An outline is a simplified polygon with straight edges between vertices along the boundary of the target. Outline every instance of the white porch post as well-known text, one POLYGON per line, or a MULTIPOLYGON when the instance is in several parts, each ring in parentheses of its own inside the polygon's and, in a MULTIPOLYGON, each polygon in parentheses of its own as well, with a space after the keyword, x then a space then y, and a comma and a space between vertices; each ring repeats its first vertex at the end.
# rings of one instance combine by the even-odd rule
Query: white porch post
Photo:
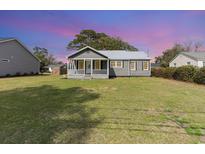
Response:
POLYGON ((69 64, 69 60, 68 58, 67 67, 67 79, 69 75, 69 68, 70 62, 69 64))
POLYGON ((109 78, 109 59, 107 59, 107 75, 109 78))
POLYGON ((93 59, 91 59, 91 77, 93 73, 93 59))
POLYGON ((128 74, 130 77, 130 60, 128 60, 128 74))
POLYGON ((85 67, 86 69, 85 62, 85 58, 84 61, 84 77, 85 75, 85 70, 86 72, 85 67))

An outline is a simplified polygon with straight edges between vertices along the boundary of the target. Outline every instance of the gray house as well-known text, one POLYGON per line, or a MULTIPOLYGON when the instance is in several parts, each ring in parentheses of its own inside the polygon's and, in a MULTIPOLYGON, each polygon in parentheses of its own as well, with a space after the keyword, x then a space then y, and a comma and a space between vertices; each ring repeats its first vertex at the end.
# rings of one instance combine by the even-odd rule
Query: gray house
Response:
POLYGON ((40 72, 40 62, 19 40, 15 39, 0 39, 0 76, 17 75, 32 74, 36 74, 40 72))
POLYGON ((150 76, 151 74, 151 70, 150 59, 146 53, 141 51, 136 51, 114 50, 97 50, 91 47, 87 46, 71 54, 67 57, 68 59, 68 72, 67 77, 70 78, 105 78, 121 76, 150 76))
POLYGON ((205 52, 183 52, 179 53, 177 56, 176 55, 173 59, 169 64, 170 67, 178 67, 182 66, 189 65, 200 67, 204 67, 205 65, 205 52))

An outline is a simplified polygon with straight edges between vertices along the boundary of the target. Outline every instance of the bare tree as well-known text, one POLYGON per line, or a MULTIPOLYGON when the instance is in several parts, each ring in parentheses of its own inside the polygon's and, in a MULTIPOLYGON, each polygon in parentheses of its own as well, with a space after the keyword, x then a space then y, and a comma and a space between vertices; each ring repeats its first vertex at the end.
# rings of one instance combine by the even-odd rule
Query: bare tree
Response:
POLYGON ((188 52, 192 50, 192 47, 194 43, 192 43, 194 42, 190 40, 188 41, 182 43, 184 44, 182 44, 186 52, 188 52))
POLYGON ((184 42, 183 41, 183 46, 186 52, 193 51, 198 52, 203 45, 203 42, 201 41, 190 41, 192 40, 184 42))
POLYGON ((201 47, 203 46, 203 42, 202 41, 198 41, 194 43, 194 51, 197 52, 198 52, 201 47))

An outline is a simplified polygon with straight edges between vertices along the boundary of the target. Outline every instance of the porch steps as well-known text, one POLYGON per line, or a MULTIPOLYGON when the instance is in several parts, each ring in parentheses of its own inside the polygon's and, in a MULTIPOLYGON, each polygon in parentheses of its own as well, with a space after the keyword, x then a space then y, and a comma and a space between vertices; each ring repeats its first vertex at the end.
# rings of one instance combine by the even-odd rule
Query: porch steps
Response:
POLYGON ((90 80, 93 78, 93 77, 89 75, 85 75, 83 79, 87 80, 85 79, 90 80))

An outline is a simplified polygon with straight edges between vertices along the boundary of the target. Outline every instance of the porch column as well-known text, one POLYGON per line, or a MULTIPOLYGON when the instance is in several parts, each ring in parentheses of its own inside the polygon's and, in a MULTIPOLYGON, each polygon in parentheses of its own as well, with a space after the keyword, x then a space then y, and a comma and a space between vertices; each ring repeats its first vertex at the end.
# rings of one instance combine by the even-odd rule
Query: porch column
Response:
POLYGON ((67 61, 67 79, 69 75, 69 65, 70 67, 69 58, 67 61))
POLYGON ((84 77, 85 75, 85 58, 84 60, 84 77))
POLYGON ((107 59, 107 75, 109 78, 109 59, 107 59))
POLYGON ((91 59, 91 77, 93 73, 93 59, 91 59))
POLYGON ((128 76, 130 76, 130 60, 128 60, 128 76))

